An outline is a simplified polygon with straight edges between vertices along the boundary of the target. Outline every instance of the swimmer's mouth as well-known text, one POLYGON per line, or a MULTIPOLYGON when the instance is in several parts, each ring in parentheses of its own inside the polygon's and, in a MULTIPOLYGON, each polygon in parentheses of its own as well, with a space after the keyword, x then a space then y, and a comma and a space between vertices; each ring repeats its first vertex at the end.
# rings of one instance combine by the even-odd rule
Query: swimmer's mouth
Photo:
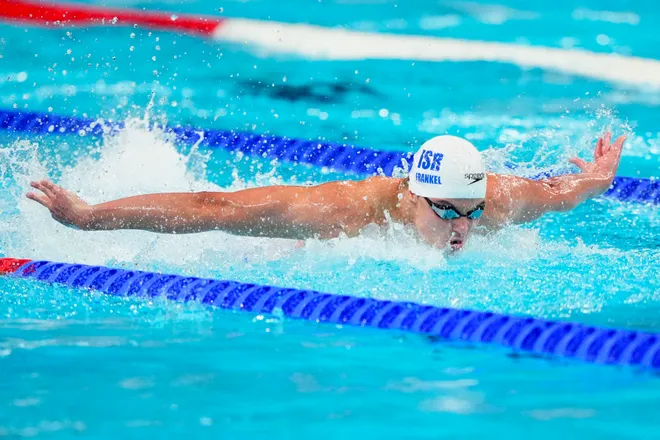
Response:
POLYGON ((464 243, 463 239, 457 238, 452 238, 449 243, 452 250, 455 251, 462 249, 464 245, 464 243))

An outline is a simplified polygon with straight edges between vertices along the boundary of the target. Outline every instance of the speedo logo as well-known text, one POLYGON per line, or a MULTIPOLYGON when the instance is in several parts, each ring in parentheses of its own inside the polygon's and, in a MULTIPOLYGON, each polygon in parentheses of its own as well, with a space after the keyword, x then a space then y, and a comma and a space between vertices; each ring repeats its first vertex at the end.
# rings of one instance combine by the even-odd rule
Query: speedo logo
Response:
POLYGON ((463 176, 467 179, 472 181, 467 185, 471 185, 480 181, 484 179, 486 174, 482 173, 467 173, 463 176))

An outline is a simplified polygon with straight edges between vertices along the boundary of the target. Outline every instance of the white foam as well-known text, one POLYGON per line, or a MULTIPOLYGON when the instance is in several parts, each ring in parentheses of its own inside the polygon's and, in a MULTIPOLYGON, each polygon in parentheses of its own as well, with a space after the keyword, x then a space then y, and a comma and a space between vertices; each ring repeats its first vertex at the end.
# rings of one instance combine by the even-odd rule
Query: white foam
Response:
POLYGON ((301 252, 305 255, 305 259, 312 262, 311 266, 315 265, 319 255, 324 255, 333 259, 345 261, 350 269, 359 260, 371 260, 385 262, 402 263, 407 266, 423 270, 437 269, 446 265, 446 256, 443 250, 431 248, 421 242, 412 229, 396 223, 392 223, 382 229, 373 225, 365 228, 360 236, 353 238, 340 237, 326 241, 312 240, 307 240, 301 252))
POLYGON ((326 28, 318 26, 242 19, 229 19, 216 28, 212 38, 244 45, 265 53, 284 53, 324 60, 391 59, 434 61, 485 61, 509 63, 525 68, 541 68, 589 78, 641 86, 660 86, 660 61, 650 59, 584 51, 503 43, 461 40, 457 39, 361 32, 335 28, 326 28))
POLYGON ((643 157, 649 160, 658 156, 658 135, 649 133, 643 136, 634 133, 626 121, 616 118, 609 107, 601 107, 603 99, 599 97, 596 101, 583 101, 597 110, 589 111, 586 115, 556 114, 524 117, 484 112, 453 112, 448 109, 424 112, 423 119, 417 126, 420 131, 435 134, 445 134, 449 131, 457 129, 482 150, 489 169, 495 172, 509 173, 513 171, 503 164, 514 161, 519 169, 513 173, 523 175, 532 175, 565 166, 570 168, 567 161, 572 156, 592 157, 597 138, 606 130, 611 130, 615 136, 623 134, 628 135, 623 154, 627 157, 643 157), (496 143, 492 146, 484 142, 488 139, 494 139, 496 143))
MULTIPOLYGON (((291 242, 280 240, 253 239, 247 247, 245 239, 220 232, 180 235, 157 234, 141 231, 114 231, 84 232, 65 227, 51 219, 47 210, 36 203, 25 198, 25 194, 29 189, 29 181, 60 174, 56 181, 92 204, 132 195, 162 192, 182 192, 221 189, 205 179, 205 157, 195 150, 189 155, 182 155, 163 132, 146 130, 146 120, 127 120, 127 127, 116 135, 106 136, 102 148, 92 145, 83 148, 90 151, 71 168, 48 170, 38 159, 37 152, 40 147, 38 143, 17 142, 0 150, 0 180, 9 191, 0 198, 4 213, 0 228, 0 247, 3 255, 90 264, 105 264, 128 263, 132 266, 147 267, 159 264, 167 266, 184 266, 193 274, 196 270, 195 265, 201 262, 208 267, 220 267, 227 262, 228 254, 239 261, 247 256, 253 259, 268 260, 294 248, 291 242)), ((234 190, 247 186, 237 177, 233 185, 223 190, 234 190)))

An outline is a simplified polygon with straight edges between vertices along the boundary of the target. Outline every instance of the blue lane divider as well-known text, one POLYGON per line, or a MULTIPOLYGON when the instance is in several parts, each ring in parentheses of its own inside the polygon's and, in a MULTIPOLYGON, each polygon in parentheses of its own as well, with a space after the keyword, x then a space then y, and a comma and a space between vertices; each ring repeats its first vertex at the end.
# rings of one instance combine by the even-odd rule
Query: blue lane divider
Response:
POLYGON ((196 301, 221 308, 269 314, 278 308, 288 317, 312 321, 404 331, 430 336, 433 340, 442 339, 505 346, 517 351, 579 360, 591 363, 637 366, 655 369, 660 368, 660 334, 603 328, 568 322, 557 322, 529 317, 520 317, 494 313, 436 307, 408 302, 388 301, 289 288, 183 276, 45 261, 30 261, 20 266, 11 276, 34 279, 46 282, 99 291, 110 295, 152 298, 161 297, 177 301, 196 301))
MULTIPOLYGON (((391 176, 395 167, 402 165, 402 160, 410 161, 413 152, 382 151, 331 142, 306 140, 277 136, 216 130, 202 130, 192 127, 172 127, 167 129, 174 134, 179 142, 190 144, 198 142, 200 138, 200 132, 204 132, 204 138, 200 145, 267 158, 330 168, 339 171, 370 175, 381 173, 391 176)), ((61 133, 101 136, 104 129, 111 131, 121 129, 124 124, 116 122, 106 122, 99 124, 95 120, 31 112, 0 110, 0 129, 16 132, 26 132, 38 134, 61 133)), ((611 188, 605 195, 624 201, 660 204, 660 180, 616 177, 611 188)), ((540 174, 531 178, 547 177, 547 174, 540 174)))

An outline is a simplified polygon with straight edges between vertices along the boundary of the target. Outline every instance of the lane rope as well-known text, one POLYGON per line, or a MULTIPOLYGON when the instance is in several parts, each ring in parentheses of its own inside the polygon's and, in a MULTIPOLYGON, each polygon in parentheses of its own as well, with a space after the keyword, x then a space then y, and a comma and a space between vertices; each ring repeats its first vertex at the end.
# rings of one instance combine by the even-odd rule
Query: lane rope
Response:
POLYGON ((660 369, 660 334, 596 327, 576 323, 552 321, 538 318, 432 306, 408 302, 382 300, 265 285, 247 284, 234 281, 209 279, 78 264, 7 258, 0 258, 0 274, 82 289, 86 289, 120 297, 159 298, 182 302, 193 301, 220 308, 268 315, 280 310, 287 317, 321 323, 328 323, 402 331, 424 335, 434 340, 462 341, 470 343, 503 346, 518 352, 583 361, 589 363, 635 366, 653 369, 660 369))
MULTIPOLYGON (((325 141, 307 140, 278 136, 219 130, 205 130, 194 127, 165 127, 166 131, 173 134, 178 142, 185 144, 195 144, 203 136, 200 146, 223 149, 230 152, 240 152, 251 156, 309 165, 359 175, 392 175, 396 167, 402 168, 405 160, 408 164, 412 157, 413 152, 384 151, 325 141)), ((104 121, 42 113, 7 110, 0 110, 0 128, 13 133, 52 134, 70 134, 82 136, 102 136, 105 132, 110 133, 123 129, 124 124, 120 122, 104 121)), ((627 202, 634 202, 660 204, 660 180, 625 177, 617 176, 605 196, 627 202)), ((535 178, 547 177, 553 173, 545 173, 528 177, 535 178)))

